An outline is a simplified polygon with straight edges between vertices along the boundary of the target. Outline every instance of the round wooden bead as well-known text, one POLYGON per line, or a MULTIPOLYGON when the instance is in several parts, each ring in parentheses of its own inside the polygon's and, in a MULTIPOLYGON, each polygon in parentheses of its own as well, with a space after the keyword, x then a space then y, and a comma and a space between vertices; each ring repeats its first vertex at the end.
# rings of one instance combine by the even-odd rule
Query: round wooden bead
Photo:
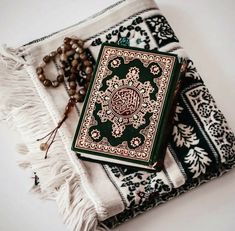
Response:
POLYGON ((86 67, 91 66, 91 62, 88 60, 84 60, 83 63, 84 66, 86 67))
POLYGON ((85 53, 81 53, 79 57, 81 60, 85 60, 87 58, 85 53))
POLYGON ((75 81, 71 81, 70 83, 69 81, 69 87, 72 89, 76 89, 77 85, 75 81))
POLYGON ((39 74, 41 75, 38 75, 39 80, 42 81, 42 82, 46 79, 44 74, 39 74))
POLYGON ((76 50, 77 47, 78 49, 78 44, 77 43, 73 43, 72 45, 72 49, 76 50))
POLYGON ((52 86, 55 88, 59 86, 60 84, 57 80, 53 80, 55 81, 52 81, 52 86))
POLYGON ((76 51, 78 54, 84 53, 82 52, 84 51, 83 48, 79 47, 78 47, 77 46, 76 51))
POLYGON ((69 95, 72 96, 76 93, 75 89, 69 89, 68 92, 69 95))
POLYGON ((58 75, 57 77, 57 81, 61 83, 64 82, 64 76, 62 75, 58 75))
POLYGON ((52 82, 50 80, 46 79, 43 81, 43 85, 46 87, 50 87, 52 84, 52 82))
POLYGON ((71 50, 71 45, 69 44, 64 44, 63 47, 62 51, 63 49, 65 52, 71 50))
POLYGON ((44 72, 42 67, 37 67, 36 69, 36 73, 39 75, 43 73, 44 72))
POLYGON ((47 55, 43 57, 43 61, 46 63, 49 63, 50 61, 50 56, 47 55))
POLYGON ((54 57, 58 54, 54 51, 52 51, 49 56, 52 58, 56 58, 54 57))
POLYGON ((78 60, 74 59, 71 64, 72 64, 73 67, 77 67, 78 65, 78 60))
POLYGON ((74 59, 79 59, 80 55, 79 57, 79 54, 75 53, 74 55, 74 59))
POLYGON ((84 100, 84 96, 78 93, 77 93, 73 96, 77 102, 83 102, 84 100))
POLYGON ((93 70, 92 67, 89 66, 85 68, 85 73, 87 74, 91 74, 93 70))
POLYGON ((71 38, 67 37, 65 37, 63 42, 65 43, 63 44, 69 44, 71 40, 71 38))
POLYGON ((48 148, 49 147, 47 143, 41 143, 40 146, 40 150, 42 151, 46 151, 48 148))

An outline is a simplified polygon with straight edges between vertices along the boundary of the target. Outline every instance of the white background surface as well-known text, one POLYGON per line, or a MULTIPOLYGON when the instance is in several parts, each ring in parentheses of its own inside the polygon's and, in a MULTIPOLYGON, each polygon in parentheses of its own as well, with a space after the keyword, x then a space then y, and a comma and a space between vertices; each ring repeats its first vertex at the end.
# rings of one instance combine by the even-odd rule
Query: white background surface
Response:
MULTIPOLYGON (((211 92, 216 100, 218 105, 225 115, 231 127, 235 131, 235 62, 234 56, 235 50, 235 13, 235 0, 199 0, 195 1, 177 0, 158 0, 158 4, 175 31, 182 44, 190 55, 211 92)), ((235 170, 221 178, 213 181, 181 196, 130 221, 116 228, 116 231, 156 231, 160 230, 169 231, 173 230, 190 231, 231 231, 235 230, 235 170)), ((34 195, 28 193, 31 183, 30 174, 18 168, 16 161, 19 157, 15 151, 13 144, 20 141, 20 137, 5 125, 0 125, 0 231, 45 231, 63 231, 67 229, 63 224, 54 202, 40 200, 34 195)), ((32 1, 23 0, 19 1, 9 0, 0 0, 0 42, 13 46, 18 46, 75 23, 115 2, 114 0, 102 0, 98 1, 86 0, 58 0, 42 1, 38 0, 32 1)))

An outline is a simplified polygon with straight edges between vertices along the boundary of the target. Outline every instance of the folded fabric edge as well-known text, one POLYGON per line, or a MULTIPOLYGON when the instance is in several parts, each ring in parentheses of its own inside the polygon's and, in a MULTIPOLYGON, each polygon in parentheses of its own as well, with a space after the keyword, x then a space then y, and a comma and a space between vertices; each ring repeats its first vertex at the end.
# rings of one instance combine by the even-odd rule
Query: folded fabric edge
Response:
POLYGON ((20 55, 20 50, 16 50, 2 46, 0 53, 0 78, 1 88, 0 95, 1 99, 0 112, 0 120, 5 121, 19 132, 25 144, 18 145, 18 152, 25 155, 19 162, 19 166, 26 168, 31 167, 39 178, 39 185, 33 187, 31 191, 40 193, 40 197, 44 199, 51 199, 56 201, 58 206, 59 211, 63 218, 64 222, 68 225, 71 230, 87 231, 94 230, 108 230, 105 226, 99 223, 94 205, 85 193, 82 187, 80 178, 78 173, 76 172, 66 154, 66 150, 60 142, 55 143, 52 147, 50 157, 44 160, 43 154, 38 147, 39 144, 35 141, 35 137, 42 137, 47 128, 53 127, 53 122, 45 110, 42 102, 36 91, 30 83, 28 74, 25 68, 27 63, 20 55), (36 118, 42 118, 41 123, 35 124, 36 118))

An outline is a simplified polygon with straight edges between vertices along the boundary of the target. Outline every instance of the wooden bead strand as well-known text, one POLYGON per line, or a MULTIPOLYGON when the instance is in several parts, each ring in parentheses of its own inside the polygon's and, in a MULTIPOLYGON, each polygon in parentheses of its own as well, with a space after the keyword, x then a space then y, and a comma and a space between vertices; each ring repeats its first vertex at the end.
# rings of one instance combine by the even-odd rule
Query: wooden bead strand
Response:
POLYGON ((69 101, 65 108, 64 115, 62 119, 52 131, 45 136, 37 140, 38 142, 47 138, 46 142, 45 142, 40 145, 40 149, 46 152, 45 158, 47 158, 48 151, 54 141, 56 135, 58 130, 67 118, 69 113, 76 104, 78 102, 83 102, 92 76, 93 70, 92 62, 88 60, 84 47, 84 44, 82 40, 74 38, 65 37, 62 45, 55 50, 51 52, 47 55, 43 57, 43 61, 41 65, 35 69, 39 80, 46 88, 58 88, 66 79, 68 88, 69 101), (48 79, 45 74, 44 68, 52 61, 57 61, 55 60, 59 60, 59 70, 56 79, 52 80, 48 79))

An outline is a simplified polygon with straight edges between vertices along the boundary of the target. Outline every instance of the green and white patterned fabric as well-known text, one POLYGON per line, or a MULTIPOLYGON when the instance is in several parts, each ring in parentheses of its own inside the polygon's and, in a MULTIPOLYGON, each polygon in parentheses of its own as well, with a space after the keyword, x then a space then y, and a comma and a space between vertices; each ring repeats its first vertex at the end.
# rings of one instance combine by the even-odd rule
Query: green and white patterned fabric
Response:
MULTIPOLYGON (((141 213, 225 173, 235 165, 235 138, 223 115, 216 105, 214 100, 197 71, 192 61, 181 46, 175 34, 165 18, 153 0, 126 0, 118 3, 92 18, 88 20, 14 50, 6 47, 2 54, 0 86, 1 95, 5 93, 1 107, 5 109, 2 117, 6 117, 17 128, 24 138, 24 150, 27 154, 21 165, 30 167, 38 174, 40 183, 36 188, 46 198, 54 199, 58 205, 59 210, 71 230, 102 230, 107 228, 112 228, 141 213), (174 53, 188 62, 188 68, 181 87, 174 117, 172 133, 169 137, 163 170, 155 173, 134 170, 130 168, 107 164, 103 165, 79 160, 74 152, 70 148, 82 106, 80 103, 59 131, 59 137, 53 146, 47 160, 43 160, 43 155, 38 149, 38 145, 34 140, 52 129, 60 118, 68 98, 68 90, 65 85, 55 90, 46 91, 37 79, 35 68, 40 64, 42 57, 58 47, 62 43, 64 36, 75 36, 84 40, 87 51, 95 64, 102 43, 111 42, 122 45, 174 53), (9 91, 10 86, 13 90, 9 91)), ((53 75, 58 70, 52 65, 48 71, 53 75)))

